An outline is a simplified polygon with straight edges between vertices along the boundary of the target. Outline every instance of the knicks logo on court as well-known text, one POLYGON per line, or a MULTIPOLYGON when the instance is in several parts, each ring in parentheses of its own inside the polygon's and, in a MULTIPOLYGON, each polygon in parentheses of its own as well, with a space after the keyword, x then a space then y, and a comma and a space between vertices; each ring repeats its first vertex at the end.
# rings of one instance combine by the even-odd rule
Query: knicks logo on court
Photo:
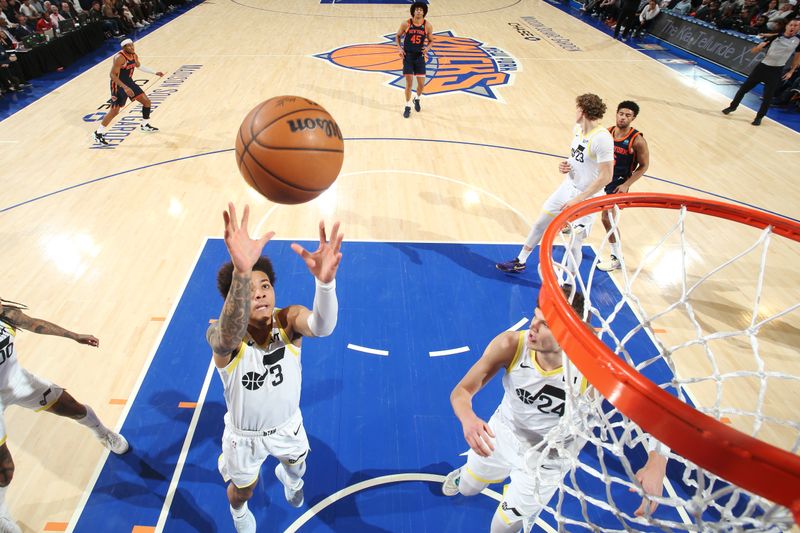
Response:
MULTIPOLYGON (((434 32, 435 38, 427 58, 425 94, 430 95, 454 92, 461 92, 494 99, 499 99, 493 89, 510 84, 513 80, 513 73, 521 70, 518 61, 508 53, 471 38, 454 36, 451 31, 434 32)), ((379 72, 392 76, 389 85, 404 90, 405 82, 402 71, 402 58, 399 54, 395 42, 395 34, 384 35, 385 42, 347 45, 315 56, 339 67, 365 72, 379 72)))

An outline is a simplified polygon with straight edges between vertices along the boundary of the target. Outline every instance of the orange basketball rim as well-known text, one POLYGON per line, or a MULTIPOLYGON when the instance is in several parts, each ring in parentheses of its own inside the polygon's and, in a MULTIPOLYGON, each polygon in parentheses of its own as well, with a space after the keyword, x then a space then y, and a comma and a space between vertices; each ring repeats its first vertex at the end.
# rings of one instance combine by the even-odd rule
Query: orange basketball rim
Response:
MULTIPOLYGON (((697 410, 660 388, 612 352, 581 320, 573 311, 559 287, 556 273, 553 268, 541 268, 542 286, 539 298, 539 305, 554 335, 571 360, 593 386, 621 412, 675 452, 735 485, 791 509, 796 523, 800 524, 800 457, 745 434, 697 410)), ((567 222, 605 209, 650 208, 678 210, 684 207, 691 212, 726 219, 761 229, 771 226, 773 233, 800 243, 800 223, 761 211, 716 201, 673 195, 649 193, 629 193, 603 196, 587 200, 560 213, 548 227, 543 237, 540 254, 540 265, 553 265, 553 241, 567 222)))

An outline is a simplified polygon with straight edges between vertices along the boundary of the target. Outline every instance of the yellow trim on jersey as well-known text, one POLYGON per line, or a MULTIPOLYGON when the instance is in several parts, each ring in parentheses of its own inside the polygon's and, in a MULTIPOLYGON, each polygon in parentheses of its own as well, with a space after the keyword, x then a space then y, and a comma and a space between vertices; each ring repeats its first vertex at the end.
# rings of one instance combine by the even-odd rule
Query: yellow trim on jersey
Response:
POLYGON ((0 320, 0 324, 1 322, 10 332, 12 336, 16 336, 16 328, 15 328, 10 324, 4 321, 0 320))
POLYGON ((258 480, 258 476, 256 476, 256 478, 251 482, 245 485, 241 486, 236 485, 236 484, 231 481, 232 484, 238 489, 244 489, 253 486, 258 480))
POLYGON ((0 446, 4 445, 7 439, 7 435, 4 435, 0 441, 0 446))
POLYGON ((477 475, 468 467, 465 468, 465 469, 467 473, 468 473, 476 480, 482 483, 493 484, 502 482, 505 478, 497 480, 489 480, 482 478, 477 475))
POLYGON ((60 393, 57 397, 46 405, 40 408, 35 410, 36 413, 48 410, 60 399, 61 395, 60 393))
POLYGON ((223 368, 228 374, 232 374, 235 369, 238 365, 241 360, 243 354, 245 350, 246 344, 243 340, 240 345, 239 349, 233 359, 223 368))
POLYGON ((519 331, 519 337, 517 346, 515 354, 510 364, 506 368, 507 372, 511 372, 512 370, 518 362, 524 350, 524 338, 528 331, 519 331))
POLYGON ((584 136, 586 138, 587 142, 587 155, 591 154, 591 149, 592 139, 595 134, 598 130, 603 130, 608 131, 602 126, 597 126, 584 136))
POLYGON ((536 359, 535 354, 537 352, 534 352, 534 356, 531 359, 536 370, 544 377, 549 377, 557 375, 563 373, 563 365, 555 369, 548 371, 545 370, 541 367, 536 359))
POLYGON ((585 393, 589 386, 589 382, 588 381, 585 377, 581 379, 581 383, 580 392, 581 394, 585 393))
POLYGON ((545 210, 543 210, 541 211, 548 215, 554 218, 559 214, 561 213, 553 213, 549 211, 545 210))
MULTIPOLYGON (((224 482, 228 482, 231 480, 230 476, 227 476, 221 472, 220 473, 224 482)), ((223 461, 224 457, 222 456, 225 454, 221 453, 220 454, 218 458, 218 464, 223 461)))
POLYGON ((497 510, 499 515, 506 525, 511 525, 511 520, 507 516, 502 508, 502 504, 505 499, 505 495, 507 490, 509 486, 507 483, 503 488, 503 497, 499 503, 497 510))
POLYGON ((278 325, 279 331, 283 339, 285 344, 294 355, 297 356, 299 355, 299 351, 297 347, 292 344, 283 328, 278 325))

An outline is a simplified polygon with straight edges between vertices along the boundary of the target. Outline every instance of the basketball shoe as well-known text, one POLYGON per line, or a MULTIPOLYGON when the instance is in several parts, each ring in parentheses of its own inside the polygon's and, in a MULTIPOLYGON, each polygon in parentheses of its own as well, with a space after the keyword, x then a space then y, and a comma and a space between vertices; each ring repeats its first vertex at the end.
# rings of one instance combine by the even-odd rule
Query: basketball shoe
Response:
POLYGON ((461 467, 451 472, 447 475, 445 480, 442 485, 442 493, 446 496, 453 496, 459 493, 459 485, 461 473, 461 467))
POLYGON ((108 448, 113 453, 119 455, 124 454, 130 450, 130 446, 126 439, 121 435, 112 431, 109 431, 101 435, 97 435, 104 447, 108 448))
POLYGON ((256 533, 256 521, 254 515, 248 508, 246 501, 238 511, 230 507, 230 509, 234 524, 237 533, 256 533), (235 513, 244 511, 242 515, 237 517, 235 513))
POLYGON ((154 132, 159 131, 159 129, 153 126, 148 123, 144 123, 140 125, 140 130, 146 132, 154 132))
POLYGON ((413 103, 414 103, 414 107, 416 112, 420 112, 421 110, 420 98, 414 98, 413 103))
POLYGON ((292 506, 296 508, 300 507, 304 502, 303 480, 300 480, 300 487, 294 490, 289 488, 281 475, 282 471, 281 462, 275 467, 275 475, 284 487, 284 494, 287 502, 292 506))
POLYGON ((609 261, 602 261, 598 263, 597 268, 602 271, 608 272, 620 269, 621 267, 621 263, 615 255, 611 255, 609 261))
POLYGON ((411 109, 410 106, 405 106, 405 108, 403 114, 404 118, 409 118, 411 113, 411 109))
POLYGON ((94 141, 97 143, 105 145, 109 145, 109 143, 103 134, 96 131, 94 133, 94 141))
POLYGON ((526 264, 520 262, 518 258, 516 258, 510 261, 498 263, 496 264, 496 268, 501 271, 509 273, 520 273, 526 270, 526 264))

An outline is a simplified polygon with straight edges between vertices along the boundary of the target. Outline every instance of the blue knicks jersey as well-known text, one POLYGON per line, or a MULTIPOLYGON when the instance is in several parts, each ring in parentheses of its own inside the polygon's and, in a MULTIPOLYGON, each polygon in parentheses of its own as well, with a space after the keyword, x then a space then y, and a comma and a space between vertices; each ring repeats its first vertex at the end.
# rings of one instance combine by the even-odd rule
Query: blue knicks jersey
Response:
POLYGON ((421 25, 417 26, 413 25, 413 19, 408 19, 409 26, 405 33, 404 40, 404 50, 407 52, 412 52, 421 53, 423 48, 427 33, 424 19, 421 25))
POLYGON ((125 82, 126 86, 128 82, 133 83, 133 71, 136 66, 137 56, 136 54, 130 55, 130 56, 123 51, 118 52, 125 60, 124 65, 120 68, 119 77, 121 81, 125 82))

